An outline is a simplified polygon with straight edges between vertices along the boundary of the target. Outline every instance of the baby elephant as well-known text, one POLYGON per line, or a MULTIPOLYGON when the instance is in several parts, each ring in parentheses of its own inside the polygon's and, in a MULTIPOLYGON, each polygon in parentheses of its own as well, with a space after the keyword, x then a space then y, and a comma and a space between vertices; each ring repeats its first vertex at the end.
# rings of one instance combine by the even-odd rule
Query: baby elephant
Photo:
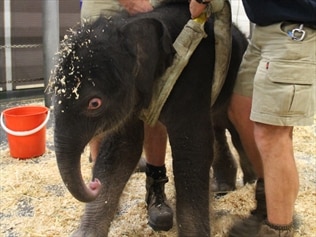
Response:
MULTIPOLYGON (((187 4, 174 3, 158 8, 152 12, 131 17, 122 17, 107 19, 101 18, 74 31, 62 42, 58 64, 54 70, 54 81, 52 85, 55 94, 54 99, 55 128, 54 132, 55 152, 60 173, 64 183, 73 196, 80 201, 87 202, 80 226, 73 236, 81 236, 102 237, 107 236, 110 225, 113 218, 123 189, 134 170, 141 155, 143 144, 144 123, 139 117, 142 110, 147 107, 151 99, 155 82, 172 62, 174 55, 172 44, 190 17, 187 4), (105 138, 93 169, 93 179, 87 186, 83 181, 80 164, 81 154, 84 148, 92 138, 103 133, 105 138)), ((210 236, 209 197, 210 168, 214 158, 213 151, 214 136, 212 120, 217 121, 213 115, 217 109, 227 105, 242 56, 247 44, 246 39, 236 27, 233 28, 232 55, 227 78, 223 91, 212 110, 210 106, 212 79, 214 64, 214 45, 213 22, 210 18, 204 27, 209 37, 202 40, 176 83, 161 112, 159 119, 167 128, 172 154, 176 196, 176 216, 179 236, 210 236)))

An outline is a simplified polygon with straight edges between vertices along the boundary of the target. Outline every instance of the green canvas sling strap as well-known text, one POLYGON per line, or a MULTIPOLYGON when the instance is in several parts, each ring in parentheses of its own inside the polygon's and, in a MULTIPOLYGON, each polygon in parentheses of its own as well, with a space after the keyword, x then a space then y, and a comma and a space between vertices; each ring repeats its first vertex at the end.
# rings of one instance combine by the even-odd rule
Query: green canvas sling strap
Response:
POLYGON ((215 64, 213 77, 212 92, 211 103, 214 104, 225 81, 230 60, 231 48, 231 13, 230 2, 227 0, 213 0, 208 6, 203 14, 201 14, 198 18, 189 20, 175 41, 173 46, 176 51, 175 57, 172 65, 168 68, 160 79, 156 81, 151 102, 148 108, 142 110, 140 118, 148 124, 153 126, 157 121, 163 106, 182 71, 185 67, 194 51, 203 38, 208 37, 204 30, 204 25, 210 14, 214 14, 215 53, 215 64))

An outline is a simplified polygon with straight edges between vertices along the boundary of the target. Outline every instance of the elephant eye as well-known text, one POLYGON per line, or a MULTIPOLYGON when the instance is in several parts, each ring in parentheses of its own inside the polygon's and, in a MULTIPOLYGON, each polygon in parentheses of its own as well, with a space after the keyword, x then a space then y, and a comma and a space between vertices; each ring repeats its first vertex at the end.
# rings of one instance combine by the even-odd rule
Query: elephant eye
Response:
POLYGON ((89 101, 88 109, 93 110, 98 109, 102 104, 102 100, 99 98, 94 98, 89 101))

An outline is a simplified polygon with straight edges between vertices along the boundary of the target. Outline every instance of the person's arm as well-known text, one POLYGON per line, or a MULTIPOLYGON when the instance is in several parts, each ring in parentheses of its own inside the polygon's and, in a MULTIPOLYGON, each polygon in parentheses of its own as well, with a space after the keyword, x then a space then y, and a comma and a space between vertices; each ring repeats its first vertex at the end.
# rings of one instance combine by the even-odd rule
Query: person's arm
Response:
POLYGON ((150 0, 118 0, 120 4, 124 7, 129 14, 134 15, 138 13, 144 12, 148 12, 152 10, 153 10, 153 8, 149 1, 150 0))

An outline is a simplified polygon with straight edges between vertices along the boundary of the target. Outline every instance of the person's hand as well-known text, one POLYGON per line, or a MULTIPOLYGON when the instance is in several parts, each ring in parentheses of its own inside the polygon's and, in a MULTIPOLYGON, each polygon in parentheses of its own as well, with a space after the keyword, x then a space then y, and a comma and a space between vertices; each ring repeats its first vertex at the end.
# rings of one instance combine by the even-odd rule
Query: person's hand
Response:
POLYGON ((153 10, 153 8, 149 1, 150 0, 119 0, 119 2, 126 10, 129 14, 134 15, 138 13, 144 12, 148 12, 153 10))
POLYGON ((195 0, 190 0, 190 2, 189 9, 191 14, 191 18, 194 19, 201 15, 202 13, 205 9, 207 5, 205 4, 199 3, 195 0))

